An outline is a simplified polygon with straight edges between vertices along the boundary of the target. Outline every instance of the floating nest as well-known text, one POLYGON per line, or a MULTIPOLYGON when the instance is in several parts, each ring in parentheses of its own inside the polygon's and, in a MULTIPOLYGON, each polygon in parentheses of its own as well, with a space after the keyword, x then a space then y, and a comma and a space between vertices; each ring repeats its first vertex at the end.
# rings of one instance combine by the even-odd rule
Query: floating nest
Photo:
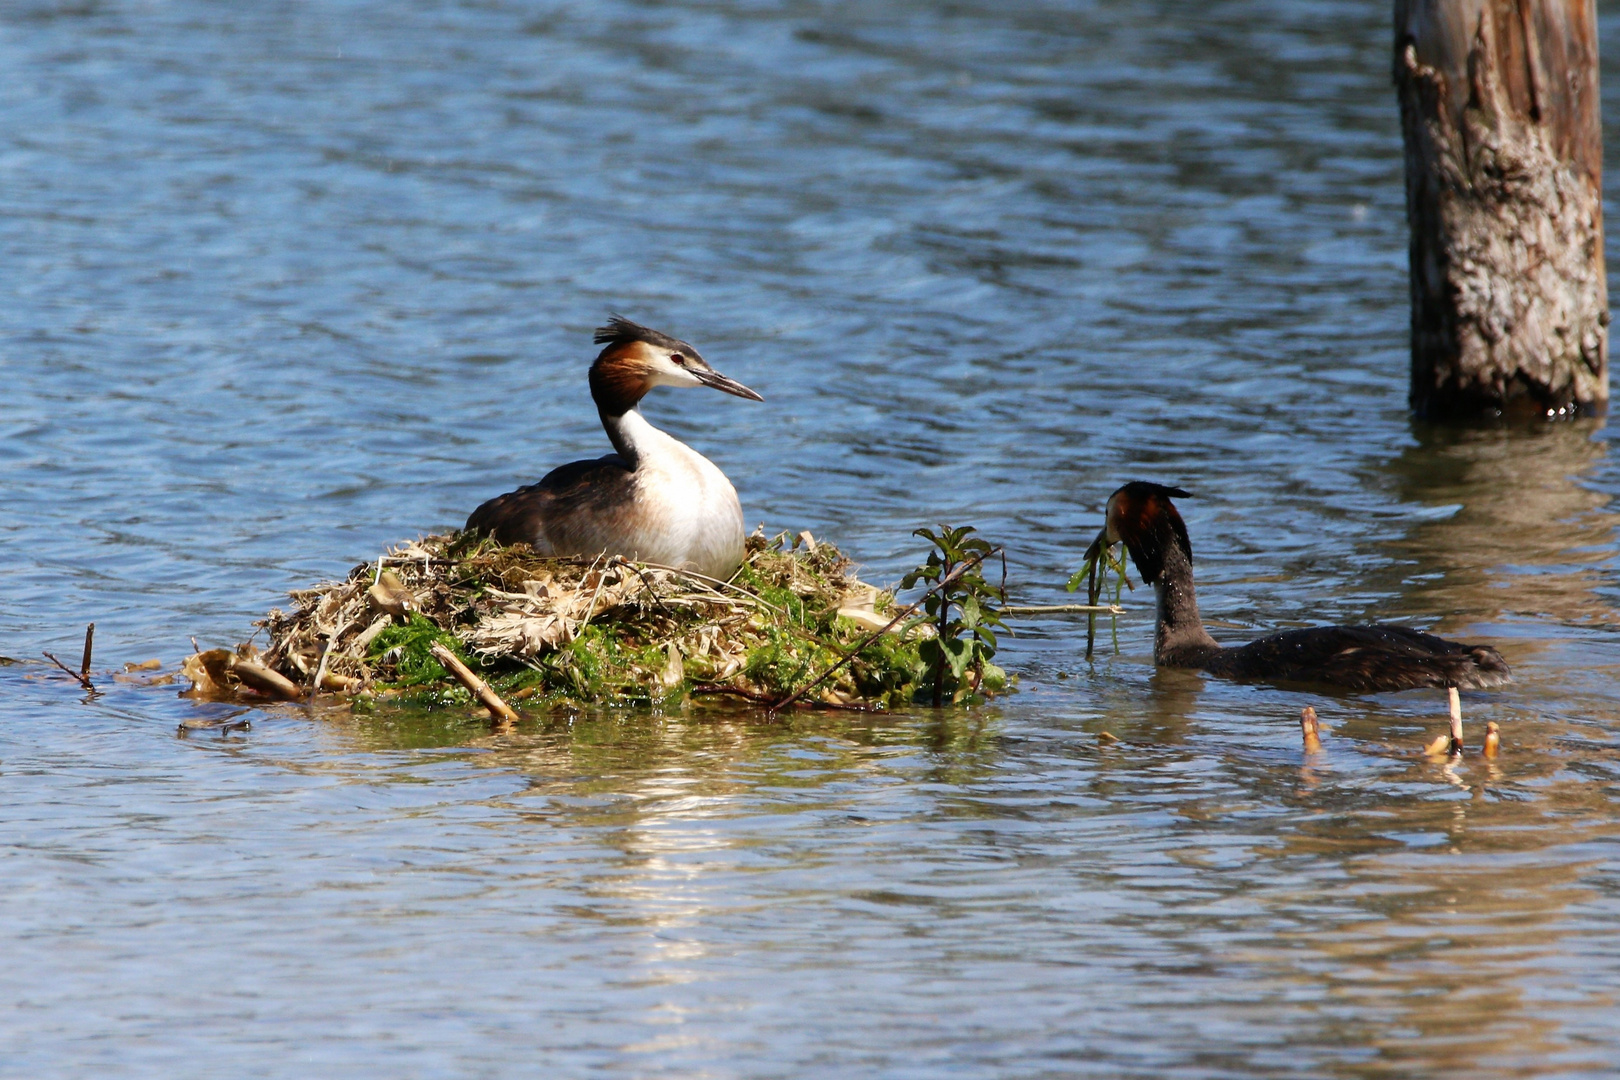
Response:
POLYGON ((376 561, 356 566, 345 579, 292 592, 293 611, 274 610, 258 624, 268 635, 268 645, 197 653, 185 663, 195 697, 298 696, 314 685, 366 701, 389 698, 420 705, 466 705, 472 695, 433 653, 435 645, 445 647, 508 702, 552 705, 598 703, 670 704, 692 694, 730 694, 768 705, 784 701, 857 649, 851 660, 808 695, 813 702, 843 707, 886 707, 912 701, 929 674, 917 651, 918 631, 879 633, 895 617, 894 596, 857 580, 851 563, 837 548, 808 536, 749 537, 743 566, 726 582, 675 569, 604 556, 593 560, 541 557, 526 545, 501 546, 488 539, 457 533, 427 536, 394 548, 376 561))

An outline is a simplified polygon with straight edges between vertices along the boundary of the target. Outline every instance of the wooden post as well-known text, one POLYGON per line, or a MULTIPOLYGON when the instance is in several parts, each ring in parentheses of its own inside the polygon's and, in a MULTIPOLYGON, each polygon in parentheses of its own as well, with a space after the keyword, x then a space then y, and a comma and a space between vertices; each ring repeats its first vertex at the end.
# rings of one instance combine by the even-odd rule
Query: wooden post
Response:
POLYGON ((1562 415, 1605 412, 1608 399, 1608 311, 1601 208, 1601 139, 1596 24, 1593 0, 1395 0, 1395 77, 1402 113, 1410 239, 1412 407, 1422 417, 1467 417, 1505 412, 1562 415))

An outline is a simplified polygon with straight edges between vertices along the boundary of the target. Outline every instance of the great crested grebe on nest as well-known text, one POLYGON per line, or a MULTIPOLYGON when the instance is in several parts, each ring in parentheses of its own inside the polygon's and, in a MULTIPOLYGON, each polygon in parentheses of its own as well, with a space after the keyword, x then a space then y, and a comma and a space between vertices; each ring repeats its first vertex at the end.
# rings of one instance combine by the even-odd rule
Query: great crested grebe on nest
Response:
POLYGON ((1203 628, 1194 588, 1191 547, 1187 529, 1171 499, 1192 497, 1188 491, 1137 480, 1120 487, 1108 499, 1105 524, 1086 554, 1089 563, 1117 544, 1124 543, 1143 580, 1154 587, 1156 597, 1155 664, 1201 670, 1217 676, 1246 681, 1317 683, 1362 692, 1396 691, 1427 687, 1450 690, 1452 722, 1450 751, 1461 752, 1461 724, 1456 690, 1497 687, 1512 681, 1508 665, 1492 646, 1458 643, 1405 627, 1389 625, 1331 626, 1283 631, 1240 646, 1222 646, 1203 628))
POLYGON ((604 347, 588 371, 591 394, 616 454, 561 465, 533 484, 486 501, 470 514, 465 531, 490 535, 503 544, 528 543, 541 555, 594 557, 602 553, 725 579, 737 569, 744 556, 744 520, 735 490, 723 472, 708 459, 643 419, 637 404, 654 386, 707 387, 760 402, 761 395, 713 370, 690 344, 616 316, 595 332, 594 342, 604 347))

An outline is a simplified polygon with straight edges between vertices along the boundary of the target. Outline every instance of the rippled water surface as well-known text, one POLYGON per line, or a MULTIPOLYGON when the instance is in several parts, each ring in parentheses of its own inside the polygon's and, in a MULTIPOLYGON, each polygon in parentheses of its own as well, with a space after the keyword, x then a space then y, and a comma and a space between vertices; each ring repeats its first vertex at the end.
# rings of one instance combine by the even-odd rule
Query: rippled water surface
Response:
MULTIPOLYGON (((838 1076, 1361 1077, 1610 1076, 1620 1069, 1620 710, 1613 454, 1599 425, 1447 432, 1416 428, 1405 415, 1405 226, 1387 3, 976 3, 83 3, 0 0, 0 652, 26 661, 0 670, 0 1076, 838 1076), (342 572, 389 542, 459 522, 480 499, 606 447, 583 382, 591 329, 611 309, 682 335, 767 402, 659 391, 646 411, 729 471, 752 524, 827 534, 888 582, 916 560, 916 525, 968 521, 1009 547, 1016 598, 1054 603, 1113 486, 1135 476, 1184 484, 1207 614, 1225 638, 1328 620, 1397 619, 1500 645, 1519 682, 1465 701, 1471 742, 1490 719, 1506 733, 1502 758, 1434 765, 1413 752, 1445 724, 1439 694, 1328 698, 1152 670, 1148 608, 1137 594, 1116 654, 1085 665, 1070 621, 1024 622, 1003 653, 1021 692, 970 712, 767 719, 731 709, 540 716, 501 736, 472 716, 255 710, 247 733, 176 737, 179 721, 231 711, 108 674, 94 698, 35 659, 71 653, 93 619, 102 669, 238 639, 287 589, 342 572), (1295 718, 1310 703, 1331 727, 1324 755, 1304 760, 1295 718)), ((1620 56, 1620 22, 1605 17, 1603 50, 1620 56)))

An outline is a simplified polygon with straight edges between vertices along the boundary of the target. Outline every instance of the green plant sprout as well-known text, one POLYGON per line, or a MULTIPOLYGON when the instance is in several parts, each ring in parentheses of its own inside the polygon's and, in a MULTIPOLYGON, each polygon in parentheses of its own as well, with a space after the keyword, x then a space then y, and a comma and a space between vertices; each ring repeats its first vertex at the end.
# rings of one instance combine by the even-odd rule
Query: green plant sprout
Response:
POLYGON ((982 562, 998 550, 985 540, 968 535, 976 530, 969 526, 953 528, 941 524, 939 532, 921 527, 912 534, 930 541, 934 548, 925 563, 905 575, 901 586, 908 589, 920 583, 945 585, 924 600, 925 614, 910 625, 931 624, 936 636, 918 641, 918 655, 924 668, 924 680, 932 686, 932 705, 939 707, 948 688, 955 704, 983 686, 992 689, 1006 684, 1005 672, 991 662, 997 648, 996 627, 1005 628, 998 605, 1005 602, 1005 588, 989 584, 981 574, 982 562))

